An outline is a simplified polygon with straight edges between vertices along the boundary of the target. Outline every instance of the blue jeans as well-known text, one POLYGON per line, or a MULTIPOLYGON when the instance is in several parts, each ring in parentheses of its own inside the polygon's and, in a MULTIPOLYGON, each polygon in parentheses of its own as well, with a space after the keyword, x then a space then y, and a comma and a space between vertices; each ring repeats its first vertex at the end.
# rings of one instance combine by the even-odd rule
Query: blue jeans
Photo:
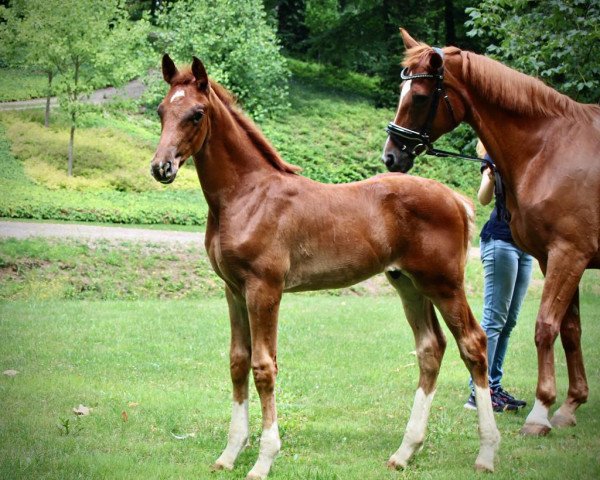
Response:
POLYGON ((507 350, 509 338, 512 330, 516 324, 519 312, 529 284, 532 268, 532 257, 522 251, 514 244, 501 240, 490 239, 481 241, 480 248, 484 272, 484 305, 481 325, 487 335, 488 359, 488 367, 490 388, 494 390, 500 387, 503 374, 503 364, 507 350))

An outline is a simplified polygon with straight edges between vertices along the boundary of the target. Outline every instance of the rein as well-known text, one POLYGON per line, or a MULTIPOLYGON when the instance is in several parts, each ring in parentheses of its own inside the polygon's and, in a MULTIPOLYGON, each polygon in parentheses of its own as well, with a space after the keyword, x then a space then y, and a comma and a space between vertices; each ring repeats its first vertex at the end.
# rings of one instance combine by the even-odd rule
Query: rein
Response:
MULTIPOLYGON (((425 154, 441 158, 454 157, 472 161, 482 162, 481 158, 476 157, 455 152, 451 152, 434 148, 430 138, 431 128, 436 115, 441 98, 443 98, 454 123, 456 121, 454 110, 449 99, 444 83, 444 69, 443 64, 437 73, 430 73, 409 74, 407 66, 400 73, 402 81, 407 80, 427 78, 434 79, 436 83, 432 102, 425 122, 420 131, 416 131, 405 128, 391 122, 387 126, 386 131, 394 143, 403 150, 410 149, 409 153, 414 156, 425 154)), ((434 47, 435 52, 440 55, 443 62, 444 54, 441 49, 434 47)))

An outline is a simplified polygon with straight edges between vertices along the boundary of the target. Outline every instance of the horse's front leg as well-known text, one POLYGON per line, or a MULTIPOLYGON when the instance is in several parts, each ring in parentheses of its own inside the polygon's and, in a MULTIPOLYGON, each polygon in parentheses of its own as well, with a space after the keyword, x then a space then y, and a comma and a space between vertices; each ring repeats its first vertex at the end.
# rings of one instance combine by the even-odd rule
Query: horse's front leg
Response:
POLYGON ((575 411, 579 406, 587 401, 589 390, 585 371, 582 351, 581 346, 581 329, 579 309, 579 290, 577 290, 564 318, 561 327, 560 333, 562 342, 566 357, 568 371, 569 383, 568 395, 565 401, 561 406, 554 414, 551 420, 552 427, 564 427, 576 425, 575 411))
POLYGON ((227 446, 213 466, 215 470, 223 469, 232 470, 239 453, 248 445, 249 431, 248 402, 248 379, 251 361, 251 346, 248 316, 245 300, 239 296, 235 296, 227 286, 226 288, 226 297, 228 302, 231 327, 230 362, 230 372, 233 385, 233 403, 231 421, 227 446))
POLYGON ((551 431, 552 426, 548 418, 549 409, 555 401, 556 393, 554 351, 554 343, 561 329, 562 320, 566 317, 568 308, 575 296, 582 275, 588 263, 588 259, 571 248, 553 249, 548 259, 547 269, 542 265, 542 270, 546 270, 546 276, 539 313, 536 321, 535 336, 538 358, 538 379, 535 403, 520 432, 525 435, 545 435, 551 431))
POLYGON ((278 370, 276 358, 277 350, 277 330, 278 314, 282 291, 281 285, 270 285, 262 280, 247 283, 246 295, 250 324, 252 343, 252 351, 251 364, 256 388, 260 398, 262 413, 262 430, 258 460, 248 474, 247 479, 264 479, 268 474, 276 456, 279 452, 281 445, 278 428, 276 406, 274 392, 276 376, 278 370))

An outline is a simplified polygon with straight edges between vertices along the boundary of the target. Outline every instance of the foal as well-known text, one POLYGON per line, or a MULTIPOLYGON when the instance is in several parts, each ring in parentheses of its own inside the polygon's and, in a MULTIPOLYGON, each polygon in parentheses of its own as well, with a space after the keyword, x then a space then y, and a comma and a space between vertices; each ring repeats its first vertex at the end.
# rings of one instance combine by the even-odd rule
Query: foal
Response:
POLYGON ((280 448, 274 389, 277 370, 277 324, 281 293, 349 286, 383 271, 399 293, 415 338, 420 371, 419 385, 402 445, 389 459, 390 468, 403 467, 423 443, 429 411, 446 342, 434 310, 435 304, 456 339, 462 357, 476 384, 480 439, 480 450, 475 464, 478 469, 492 471, 500 437, 494 421, 487 380, 486 340, 466 301, 463 281, 473 210, 469 201, 435 181, 398 174, 385 174, 365 181, 342 185, 321 184, 296 174, 298 168, 284 162, 255 125, 239 111, 224 88, 208 79, 203 64, 195 57, 190 71, 179 72, 167 54, 162 61, 163 78, 171 87, 158 109, 162 126, 161 139, 150 168, 154 178, 163 183, 173 183, 179 167, 191 155, 209 208, 205 244, 213 269, 224 280, 231 325, 230 369, 233 386, 233 410, 227 446, 213 467, 229 470, 248 441, 248 381, 251 368, 262 406, 262 432, 258 459, 247 478, 265 478, 280 448))

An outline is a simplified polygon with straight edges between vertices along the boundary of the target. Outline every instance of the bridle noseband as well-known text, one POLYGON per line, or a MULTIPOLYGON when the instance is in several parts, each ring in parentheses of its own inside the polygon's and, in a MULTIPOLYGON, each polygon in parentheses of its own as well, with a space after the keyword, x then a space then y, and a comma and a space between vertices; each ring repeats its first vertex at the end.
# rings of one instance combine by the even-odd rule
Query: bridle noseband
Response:
MULTIPOLYGON (((387 126, 386 131, 394 144, 402 150, 415 157, 424 153, 440 157, 456 156, 465 159, 481 161, 479 158, 435 149, 430 139, 431 131, 441 98, 445 99, 444 100, 453 122, 457 123, 453 108, 448 96, 444 83, 444 68, 443 63, 437 73, 422 73, 410 74, 407 66, 400 73, 402 81, 417 79, 429 78, 435 80, 435 86, 432 100, 428 114, 424 124, 420 131, 416 131, 403 127, 391 122, 387 126)), ((443 61, 444 57, 443 51, 439 48, 434 47, 435 52, 440 55, 443 61)))

